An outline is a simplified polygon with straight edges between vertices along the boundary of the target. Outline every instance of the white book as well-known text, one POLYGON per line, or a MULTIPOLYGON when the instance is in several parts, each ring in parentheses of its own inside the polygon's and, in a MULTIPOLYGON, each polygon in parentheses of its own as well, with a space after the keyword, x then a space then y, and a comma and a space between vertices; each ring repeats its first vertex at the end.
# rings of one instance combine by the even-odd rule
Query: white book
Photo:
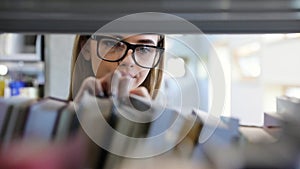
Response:
POLYGON ((280 127, 282 125, 283 119, 282 114, 274 112, 265 112, 264 115, 264 127, 280 127))

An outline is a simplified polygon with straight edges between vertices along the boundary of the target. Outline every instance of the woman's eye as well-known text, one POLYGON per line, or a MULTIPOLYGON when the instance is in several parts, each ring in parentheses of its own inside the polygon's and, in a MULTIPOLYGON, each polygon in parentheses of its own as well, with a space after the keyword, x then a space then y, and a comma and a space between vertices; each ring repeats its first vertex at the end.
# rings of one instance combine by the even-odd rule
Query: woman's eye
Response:
POLYGON ((140 49, 139 47, 137 51, 141 54, 146 54, 151 52, 150 48, 146 47, 140 47, 140 49))
POLYGON ((117 44, 118 42, 111 40, 105 40, 104 39, 103 44, 108 47, 112 47, 117 46, 117 44))

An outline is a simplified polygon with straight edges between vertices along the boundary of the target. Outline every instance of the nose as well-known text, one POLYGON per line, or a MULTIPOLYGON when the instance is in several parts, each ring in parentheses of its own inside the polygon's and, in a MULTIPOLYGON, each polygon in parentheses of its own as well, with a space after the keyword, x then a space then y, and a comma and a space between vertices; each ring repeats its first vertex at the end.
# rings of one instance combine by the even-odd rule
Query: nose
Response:
POLYGON ((129 49, 126 55, 123 59, 123 60, 120 61, 119 66, 129 67, 133 67, 135 64, 135 63, 132 56, 133 52, 133 50, 131 49, 129 49))

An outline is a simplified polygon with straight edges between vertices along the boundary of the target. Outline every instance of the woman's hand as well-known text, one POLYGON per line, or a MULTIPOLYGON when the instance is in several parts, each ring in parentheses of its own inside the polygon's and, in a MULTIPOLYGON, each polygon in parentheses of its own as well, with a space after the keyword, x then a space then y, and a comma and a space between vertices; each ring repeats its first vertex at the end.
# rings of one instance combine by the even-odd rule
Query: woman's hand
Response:
POLYGON ((129 95, 135 95, 140 96, 146 99, 147 100, 151 100, 151 97, 148 91, 145 87, 142 87, 132 88, 131 80, 130 77, 125 76, 121 76, 121 73, 118 71, 113 72, 115 73, 110 73, 103 77, 99 79, 97 79, 94 77, 89 77, 84 80, 81 86, 79 91, 76 96, 74 100, 75 102, 79 102, 82 97, 84 92, 87 91, 92 95, 98 96, 102 97, 112 95, 119 97, 117 98, 125 97, 129 97, 129 95))
POLYGON ((147 89, 143 86, 130 90, 130 94, 131 94, 143 97, 148 100, 151 100, 151 97, 147 89))

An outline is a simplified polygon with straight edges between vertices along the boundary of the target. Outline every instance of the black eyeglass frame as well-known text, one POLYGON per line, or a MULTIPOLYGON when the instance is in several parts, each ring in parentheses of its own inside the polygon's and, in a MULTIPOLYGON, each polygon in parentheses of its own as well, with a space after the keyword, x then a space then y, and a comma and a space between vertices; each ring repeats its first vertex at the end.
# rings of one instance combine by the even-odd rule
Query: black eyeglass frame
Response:
POLYGON ((108 62, 118 62, 123 60, 127 54, 129 49, 131 49, 133 50, 132 55, 133 61, 134 59, 135 64, 143 68, 149 69, 154 68, 158 65, 161 59, 161 53, 164 52, 165 49, 162 47, 150 45, 136 44, 132 44, 122 40, 108 36, 106 36, 92 35, 91 38, 92 40, 96 40, 97 42, 97 56, 101 59, 108 62), (100 56, 99 51, 99 43, 101 39, 104 39, 102 38, 113 39, 111 40, 116 40, 123 43, 128 47, 123 55, 123 56, 116 60, 109 60, 104 58, 100 56), (159 49, 158 53, 157 53, 159 56, 157 63, 151 67, 148 67, 140 65, 136 60, 135 55, 135 49, 138 47, 148 47, 152 48, 159 49))

